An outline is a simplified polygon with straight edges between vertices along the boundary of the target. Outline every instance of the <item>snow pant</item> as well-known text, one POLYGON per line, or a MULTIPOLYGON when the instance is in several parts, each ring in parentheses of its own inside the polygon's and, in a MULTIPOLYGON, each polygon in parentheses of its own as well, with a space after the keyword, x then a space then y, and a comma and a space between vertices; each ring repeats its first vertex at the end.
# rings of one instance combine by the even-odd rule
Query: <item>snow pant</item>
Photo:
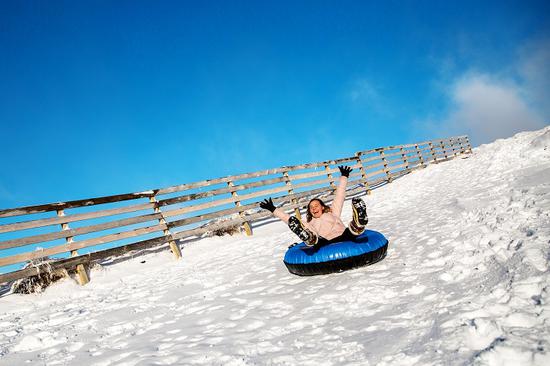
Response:
POLYGON ((347 227, 341 235, 329 240, 319 236, 317 242, 314 246, 314 248, 318 248, 317 249, 332 243, 346 241, 355 241, 359 235, 356 235, 352 233, 347 227))

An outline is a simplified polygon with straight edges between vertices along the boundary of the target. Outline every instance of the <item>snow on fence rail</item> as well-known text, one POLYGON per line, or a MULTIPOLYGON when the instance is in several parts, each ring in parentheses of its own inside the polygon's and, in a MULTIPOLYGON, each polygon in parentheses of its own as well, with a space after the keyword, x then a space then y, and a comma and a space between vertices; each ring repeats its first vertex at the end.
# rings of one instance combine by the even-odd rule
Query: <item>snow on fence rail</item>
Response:
POLYGON ((258 201, 271 196, 276 204, 285 202, 285 208, 300 216, 300 209, 313 196, 324 194, 330 201, 335 187, 337 165, 347 164, 354 168, 348 182, 349 194, 366 193, 401 176, 432 163, 439 163, 472 151, 467 135, 413 144, 386 147, 357 152, 354 156, 335 160, 271 169, 134 193, 0 210, 0 267, 19 265, 46 257, 54 258, 54 262, 9 271, 0 275, 0 283, 36 275, 46 270, 76 270, 80 284, 88 282, 86 264, 130 252, 167 244, 177 258, 182 257, 178 242, 183 239, 198 237, 208 232, 240 226, 248 235, 252 235, 251 222, 270 217, 270 213, 258 209, 258 201))

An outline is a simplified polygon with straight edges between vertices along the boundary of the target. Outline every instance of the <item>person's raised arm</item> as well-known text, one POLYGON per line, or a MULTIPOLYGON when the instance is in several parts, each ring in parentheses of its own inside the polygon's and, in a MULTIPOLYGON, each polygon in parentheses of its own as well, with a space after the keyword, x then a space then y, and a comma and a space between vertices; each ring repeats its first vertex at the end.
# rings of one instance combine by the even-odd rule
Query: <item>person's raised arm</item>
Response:
POLYGON ((270 211, 273 215, 277 217, 284 222, 288 224, 288 221, 290 216, 280 209, 275 207, 271 198, 267 199, 264 199, 259 205, 261 208, 270 211))
POLYGON ((339 183, 335 192, 335 196, 332 204, 331 209, 334 215, 340 217, 343 205, 345 198, 347 182, 349 177, 349 175, 352 170, 352 168, 348 166, 338 166, 339 170, 340 170, 341 176, 339 180, 339 183))

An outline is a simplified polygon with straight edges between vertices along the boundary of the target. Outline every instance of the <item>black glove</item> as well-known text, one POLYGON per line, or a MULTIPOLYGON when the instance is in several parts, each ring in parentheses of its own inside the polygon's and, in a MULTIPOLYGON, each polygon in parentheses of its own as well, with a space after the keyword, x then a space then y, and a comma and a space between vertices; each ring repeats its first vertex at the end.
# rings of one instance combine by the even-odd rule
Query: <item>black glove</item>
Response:
POLYGON ((273 212, 276 208, 271 198, 267 199, 264 199, 259 205, 262 209, 269 210, 267 211, 273 212))
POLYGON ((349 177, 349 175, 352 170, 352 168, 348 166, 338 166, 339 169, 342 176, 347 177, 349 177))

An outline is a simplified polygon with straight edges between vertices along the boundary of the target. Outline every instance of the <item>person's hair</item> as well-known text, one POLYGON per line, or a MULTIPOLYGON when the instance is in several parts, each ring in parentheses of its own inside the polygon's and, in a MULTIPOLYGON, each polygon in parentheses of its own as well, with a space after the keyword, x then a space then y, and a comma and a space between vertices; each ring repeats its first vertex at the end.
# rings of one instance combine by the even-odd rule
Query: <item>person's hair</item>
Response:
POLYGON ((306 214, 307 222, 309 222, 311 221, 313 217, 310 211, 310 204, 314 201, 318 201, 320 204, 323 210, 323 213, 331 212, 331 208, 325 204, 322 200, 318 198, 315 198, 310 200, 306 208, 306 214))

